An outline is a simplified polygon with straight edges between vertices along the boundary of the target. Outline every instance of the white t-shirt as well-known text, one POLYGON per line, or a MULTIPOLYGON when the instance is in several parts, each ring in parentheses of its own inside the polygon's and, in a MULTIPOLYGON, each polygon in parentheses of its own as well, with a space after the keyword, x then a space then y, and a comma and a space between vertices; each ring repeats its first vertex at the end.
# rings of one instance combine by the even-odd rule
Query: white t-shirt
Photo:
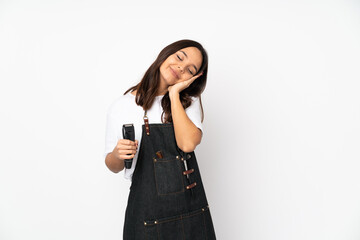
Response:
MULTIPOLYGON (((122 132, 122 125, 131 123, 134 125, 135 133, 135 140, 138 140, 138 149, 133 159, 132 165, 130 169, 125 168, 123 170, 125 179, 132 180, 132 175, 136 165, 138 154, 140 151, 142 130, 144 111, 142 107, 137 105, 135 101, 135 96, 129 91, 126 95, 122 95, 115 100, 109 107, 107 112, 107 116, 105 138, 105 148, 103 157, 105 158, 108 153, 113 151, 119 139, 123 139, 122 132)), ((191 104, 185 111, 190 120, 203 132, 201 120, 201 107, 198 97, 192 97, 193 100, 191 104)), ((154 123, 161 123, 161 116, 163 109, 161 105, 162 94, 161 96, 156 96, 152 106, 147 112, 149 124, 154 123)))

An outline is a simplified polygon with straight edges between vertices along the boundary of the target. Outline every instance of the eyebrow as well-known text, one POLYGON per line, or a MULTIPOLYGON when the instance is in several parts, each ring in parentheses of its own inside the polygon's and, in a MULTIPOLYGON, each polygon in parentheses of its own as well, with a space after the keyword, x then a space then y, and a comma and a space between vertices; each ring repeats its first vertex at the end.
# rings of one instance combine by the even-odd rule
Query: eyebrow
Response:
MULTIPOLYGON (((180 50, 180 52, 181 52, 187 57, 188 57, 186 53, 184 51, 180 50)), ((194 67, 197 73, 198 70, 197 67, 193 64, 194 67)))

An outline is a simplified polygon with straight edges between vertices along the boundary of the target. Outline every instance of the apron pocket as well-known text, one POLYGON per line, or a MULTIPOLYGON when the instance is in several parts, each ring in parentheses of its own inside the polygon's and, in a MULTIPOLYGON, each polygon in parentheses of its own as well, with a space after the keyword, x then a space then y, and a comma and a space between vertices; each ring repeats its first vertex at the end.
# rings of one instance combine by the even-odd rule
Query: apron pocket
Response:
POLYGON ((158 195, 164 195, 177 193, 184 192, 184 185, 180 160, 174 156, 174 157, 163 159, 158 159, 154 158, 154 174, 156 185, 158 195))
POLYGON ((147 239, 152 240, 202 240, 206 239, 205 213, 208 212, 208 206, 200 209, 190 212, 183 214, 159 219, 155 220, 144 220, 145 234, 147 235, 147 239))

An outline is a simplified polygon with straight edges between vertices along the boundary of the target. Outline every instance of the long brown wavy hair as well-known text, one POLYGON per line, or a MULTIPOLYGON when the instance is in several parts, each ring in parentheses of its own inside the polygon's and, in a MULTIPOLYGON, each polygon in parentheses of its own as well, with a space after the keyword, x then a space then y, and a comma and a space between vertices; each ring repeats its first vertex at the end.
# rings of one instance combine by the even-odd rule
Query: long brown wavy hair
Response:
MULTIPOLYGON (((136 104, 143 107, 144 111, 150 109, 156 96, 158 88, 160 85, 160 66, 169 56, 181 49, 188 47, 196 47, 201 51, 203 60, 200 68, 195 75, 201 72, 204 73, 193 81, 191 85, 180 92, 180 100, 184 109, 190 106, 192 101, 191 97, 199 97, 202 116, 201 122, 203 122, 204 116, 203 108, 201 100, 201 94, 204 90, 206 85, 208 64, 208 58, 206 50, 202 46, 201 44, 195 41, 187 39, 183 39, 175 42, 165 47, 159 54, 156 59, 148 69, 140 82, 136 85, 129 88, 124 94, 137 90, 135 100, 136 104)), ((171 104, 169 96, 169 91, 162 97, 161 103, 163 110, 161 117, 163 123, 163 114, 165 113, 164 119, 166 123, 172 122, 171 108, 171 104)))

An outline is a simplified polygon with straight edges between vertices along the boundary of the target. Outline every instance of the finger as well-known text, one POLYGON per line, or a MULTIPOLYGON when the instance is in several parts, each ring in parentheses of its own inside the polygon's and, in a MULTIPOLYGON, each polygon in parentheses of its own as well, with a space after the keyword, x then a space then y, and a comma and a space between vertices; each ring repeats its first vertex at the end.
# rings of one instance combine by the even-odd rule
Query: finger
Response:
POLYGON ((135 142, 128 139, 122 139, 121 143, 124 145, 136 145, 135 142))
POLYGON ((124 150, 122 149, 127 150, 137 149, 137 146, 133 145, 124 145, 120 144, 118 147, 119 150, 124 150))
POLYGON ((203 75, 203 72, 201 72, 201 73, 195 76, 197 78, 203 75))
POLYGON ((129 155, 120 155, 120 158, 123 159, 130 159, 134 158, 134 155, 136 154, 133 154, 129 155))
POLYGON ((187 86, 191 85, 192 81, 193 83, 197 77, 195 76, 193 77, 188 80, 184 81, 187 86))
POLYGON ((117 151, 118 155, 123 155, 136 154, 137 150, 135 149, 125 150, 127 149, 121 149, 117 151))
POLYGON ((125 155, 132 154, 136 154, 137 150, 135 149, 125 150, 127 149, 122 149, 118 151, 119 155, 125 155))
POLYGON ((196 79, 202 75, 204 73, 199 73, 201 74, 196 75, 189 79, 190 80, 194 81, 196 79))

